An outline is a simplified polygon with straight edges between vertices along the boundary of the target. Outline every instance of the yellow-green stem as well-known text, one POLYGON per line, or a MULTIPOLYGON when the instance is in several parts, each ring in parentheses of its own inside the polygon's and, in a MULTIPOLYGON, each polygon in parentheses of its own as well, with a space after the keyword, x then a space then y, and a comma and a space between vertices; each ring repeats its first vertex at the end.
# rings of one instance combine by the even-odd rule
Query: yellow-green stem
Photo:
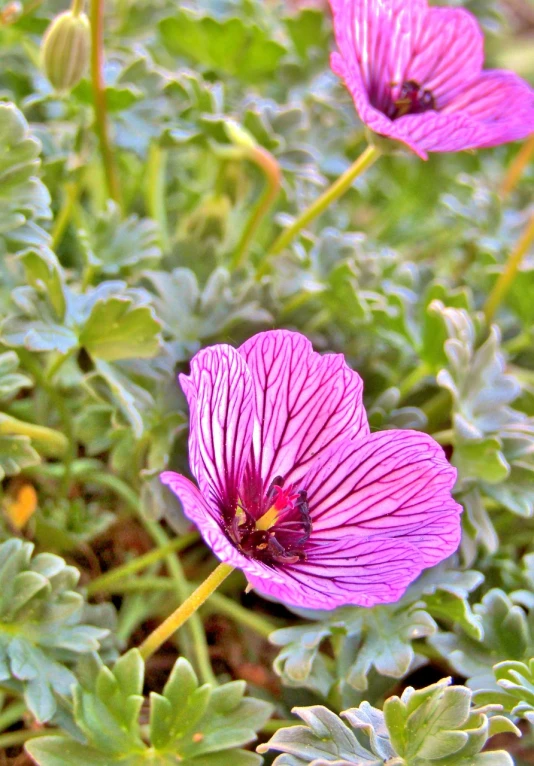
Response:
POLYGON ((353 164, 286 229, 282 231, 269 250, 267 255, 275 255, 281 252, 294 238, 299 232, 346 192, 352 185, 355 179, 376 162, 381 153, 376 147, 369 145, 353 164))
POLYGON ((523 145, 510 165, 502 185, 500 193, 502 198, 508 196, 518 183, 524 171, 534 156, 534 133, 523 145))
POLYGON ((74 16, 77 16, 84 10, 85 0, 72 0, 71 9, 72 12, 74 16))
POLYGON ((157 222, 159 228, 161 249, 166 253, 169 249, 169 239, 167 219, 166 204, 165 184, 167 160, 167 153, 158 143, 154 142, 149 147, 147 163, 146 195, 145 197, 148 214, 157 222))
POLYGON ((52 239, 51 248, 55 251, 61 242, 72 215, 73 209, 78 199, 80 192, 80 186, 76 183, 72 182, 65 185, 65 198, 61 208, 55 220, 51 235, 52 239))
POLYGON ((281 170, 279 164, 273 155, 261 146, 255 146, 250 149, 249 160, 254 163, 263 171, 266 181, 266 185, 246 225, 235 251, 231 264, 231 269, 237 269, 243 266, 246 261, 250 245, 259 226, 280 192, 282 180, 281 170))
POLYGON ((398 388, 400 393, 401 399, 405 398, 424 378, 431 374, 432 371, 428 363, 423 362, 417 367, 399 383, 398 388))
POLYGON ((484 307, 485 318, 488 324, 492 321, 495 314, 504 299, 516 277, 523 260, 534 241, 534 214, 530 220, 524 232, 516 246, 508 258, 503 271, 497 280, 488 298, 484 307))
POLYGON ((222 562, 191 595, 157 628, 146 638, 139 648, 141 655, 145 660, 154 654, 198 609, 227 577, 233 571, 233 567, 222 562))
POLYGON ((121 581, 126 577, 141 571, 149 566, 162 560, 172 553, 176 553, 188 547, 199 539, 199 535, 195 532, 179 537, 175 538, 164 544, 138 557, 127 562, 96 578, 89 583, 87 587, 87 591, 88 595, 107 590, 114 584, 121 581))
POLYGON ((4 413, 0 413, 0 434, 5 435, 20 435, 27 436, 41 445, 48 456, 55 457, 60 457, 65 454, 69 446, 69 442, 65 435, 60 432, 47 427, 25 422, 4 413))
POLYGON ((449 429, 438 432, 432 434, 432 438, 436 441, 441 445, 450 445, 454 443, 454 432, 452 429, 449 429))
POLYGON ((91 26, 91 77, 96 130, 99 141, 108 193, 110 198, 120 204, 120 188, 112 150, 109 138, 107 104, 105 85, 103 75, 104 54, 103 49, 103 30, 104 0, 91 0, 90 22, 91 26))

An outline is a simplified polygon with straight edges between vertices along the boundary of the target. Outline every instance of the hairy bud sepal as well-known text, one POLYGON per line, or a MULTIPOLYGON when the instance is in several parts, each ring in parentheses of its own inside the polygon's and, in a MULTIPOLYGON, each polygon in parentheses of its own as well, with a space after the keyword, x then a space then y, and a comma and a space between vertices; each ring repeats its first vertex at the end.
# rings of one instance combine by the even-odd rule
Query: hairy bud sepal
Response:
POLYGON ((85 13, 76 14, 69 10, 60 14, 51 22, 44 35, 41 48, 41 66, 46 76, 56 91, 61 92, 69 91, 77 85, 83 77, 88 65, 90 54, 91 39, 89 19, 85 13))

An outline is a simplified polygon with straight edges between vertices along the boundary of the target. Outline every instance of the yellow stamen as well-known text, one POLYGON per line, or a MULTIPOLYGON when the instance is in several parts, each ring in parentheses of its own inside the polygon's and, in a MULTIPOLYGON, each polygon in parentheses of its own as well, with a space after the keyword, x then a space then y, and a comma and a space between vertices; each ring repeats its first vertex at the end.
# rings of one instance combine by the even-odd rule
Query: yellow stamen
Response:
POLYGON ((257 530, 266 531, 272 528, 276 523, 278 519, 279 515, 279 511, 273 506, 261 517, 256 521, 255 525, 257 530))

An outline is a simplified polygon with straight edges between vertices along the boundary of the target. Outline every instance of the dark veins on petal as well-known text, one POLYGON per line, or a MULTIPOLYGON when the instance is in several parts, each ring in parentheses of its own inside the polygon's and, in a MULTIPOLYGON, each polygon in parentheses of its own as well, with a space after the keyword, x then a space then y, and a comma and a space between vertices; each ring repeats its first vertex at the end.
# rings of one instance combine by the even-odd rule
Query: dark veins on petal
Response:
POLYGON ((224 520, 225 531, 229 539, 244 555, 268 564, 289 564, 306 559, 304 547, 311 534, 312 528, 306 492, 292 486, 284 487, 284 477, 276 477, 265 492, 262 479, 254 472, 247 468, 237 501, 230 506, 225 505, 221 508, 224 520))

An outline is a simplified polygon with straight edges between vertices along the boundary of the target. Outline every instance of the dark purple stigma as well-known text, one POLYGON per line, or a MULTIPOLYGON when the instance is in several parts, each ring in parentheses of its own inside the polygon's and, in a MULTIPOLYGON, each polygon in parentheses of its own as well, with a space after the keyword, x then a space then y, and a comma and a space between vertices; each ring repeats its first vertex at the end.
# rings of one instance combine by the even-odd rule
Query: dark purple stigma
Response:
POLYGON ((395 119, 408 114, 420 114, 436 108, 435 100, 431 90, 423 89, 415 80, 409 80, 402 83, 397 99, 394 102, 391 115, 391 119, 395 119))

